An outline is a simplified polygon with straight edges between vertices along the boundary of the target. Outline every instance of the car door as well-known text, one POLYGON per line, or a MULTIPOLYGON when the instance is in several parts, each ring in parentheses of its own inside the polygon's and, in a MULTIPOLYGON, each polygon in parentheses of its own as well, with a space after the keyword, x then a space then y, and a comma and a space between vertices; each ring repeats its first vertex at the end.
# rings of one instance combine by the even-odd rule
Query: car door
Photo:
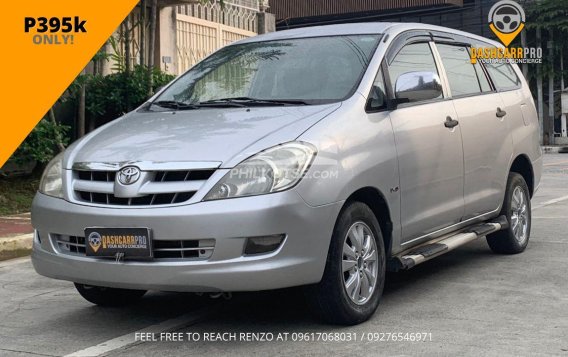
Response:
POLYGON ((436 45, 447 80, 452 101, 456 111, 462 135, 464 155, 464 194, 465 208, 464 221, 497 210, 502 202, 512 150, 512 142, 507 123, 508 118, 500 95, 492 88, 485 72, 480 63, 472 64, 468 46, 463 45, 437 43, 436 45))
MULTIPOLYGON (((460 125, 447 128, 445 122, 456 117, 454 106, 443 93, 439 98, 399 104, 389 113, 394 133, 399 164, 401 199, 401 228, 403 245, 425 239, 433 232, 460 222, 464 212, 463 189, 463 155, 460 125)), ((388 64, 388 76, 390 84, 390 93, 394 96, 397 80, 401 75, 411 72, 432 72, 439 75, 430 44, 426 42, 406 44, 388 64)))

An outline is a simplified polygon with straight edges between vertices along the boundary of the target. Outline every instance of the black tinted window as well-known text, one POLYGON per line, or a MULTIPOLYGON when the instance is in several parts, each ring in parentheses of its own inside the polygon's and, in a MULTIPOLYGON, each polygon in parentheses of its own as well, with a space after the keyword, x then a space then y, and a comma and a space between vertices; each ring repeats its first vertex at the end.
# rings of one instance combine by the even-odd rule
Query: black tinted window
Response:
POLYGON ((520 81, 510 64, 506 63, 498 63, 492 64, 490 63, 486 63, 485 66, 496 88, 502 90, 506 90, 516 88, 520 86, 520 81))
POLYGON ((445 71, 449 82, 451 93, 453 97, 479 93, 481 92, 481 84, 476 70, 471 62, 470 56, 466 48, 467 47, 438 44, 437 47, 440 54, 445 71))
POLYGON ((386 95, 383 72, 381 68, 376 77, 370 94, 369 105, 369 109, 376 110, 386 108, 386 95))

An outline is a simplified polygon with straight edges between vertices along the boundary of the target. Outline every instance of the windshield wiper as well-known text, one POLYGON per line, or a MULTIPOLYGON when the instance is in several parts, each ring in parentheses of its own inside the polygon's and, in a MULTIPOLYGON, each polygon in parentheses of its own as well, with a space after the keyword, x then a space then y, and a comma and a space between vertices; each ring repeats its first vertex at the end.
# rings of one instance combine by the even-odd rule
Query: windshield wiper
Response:
POLYGON ((199 103, 200 106, 215 107, 244 107, 248 106, 246 104, 231 98, 228 98, 224 99, 217 99, 200 102, 199 103))
POLYGON ((287 105, 308 105, 307 102, 299 100, 285 100, 259 99, 247 97, 236 97, 232 98, 223 98, 210 100, 197 103, 187 103, 179 101, 171 100, 157 101, 150 104, 170 109, 181 110, 199 109, 205 107, 238 107, 261 106, 271 106, 276 105, 280 106, 287 105))
POLYGON ((169 100, 171 101, 159 101, 151 103, 154 105, 158 105, 158 106, 170 109, 182 110, 193 109, 197 109, 201 107, 200 105, 196 104, 190 104, 183 102, 177 101, 173 101, 169 100))
POLYGON ((232 98, 223 98, 205 101, 198 104, 201 105, 233 105, 238 106, 261 105, 308 105, 308 103, 304 101, 300 100, 274 99, 260 99, 248 97, 234 97, 232 98))

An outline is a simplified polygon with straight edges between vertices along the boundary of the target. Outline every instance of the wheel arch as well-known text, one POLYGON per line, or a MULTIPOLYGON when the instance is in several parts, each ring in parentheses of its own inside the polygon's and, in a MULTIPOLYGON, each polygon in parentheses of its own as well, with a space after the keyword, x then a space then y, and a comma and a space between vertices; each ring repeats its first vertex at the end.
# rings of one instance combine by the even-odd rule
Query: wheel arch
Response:
POLYGON ((510 168, 509 172, 515 172, 521 175, 524 179, 529 189, 530 197, 532 198, 534 191, 534 173, 531 161, 525 154, 519 154, 513 161, 510 168))
POLYGON ((385 251, 387 259, 390 255, 392 248, 393 224, 391 218, 390 210, 387 202, 383 194, 377 188, 371 187, 363 187, 352 193, 347 199, 344 204, 345 208, 350 202, 360 202, 366 204, 371 209, 378 221, 384 241, 385 251))

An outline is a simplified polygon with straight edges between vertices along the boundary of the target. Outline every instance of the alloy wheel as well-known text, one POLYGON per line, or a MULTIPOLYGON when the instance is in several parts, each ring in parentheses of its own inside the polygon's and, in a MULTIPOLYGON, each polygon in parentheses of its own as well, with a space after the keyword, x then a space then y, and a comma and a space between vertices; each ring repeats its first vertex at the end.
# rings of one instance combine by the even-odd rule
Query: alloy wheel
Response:
POLYGON ((371 297, 375 289, 377 282, 378 265, 377 258, 377 249, 375 237, 370 228, 363 221, 357 221, 351 225, 346 234, 343 246, 343 255, 342 266, 344 286, 349 297, 355 304, 361 305, 366 303, 371 297))
POLYGON ((520 186, 516 186, 514 190, 512 195, 511 204, 511 229, 517 241, 522 245, 528 237, 529 216, 527 198, 525 192, 520 186))

